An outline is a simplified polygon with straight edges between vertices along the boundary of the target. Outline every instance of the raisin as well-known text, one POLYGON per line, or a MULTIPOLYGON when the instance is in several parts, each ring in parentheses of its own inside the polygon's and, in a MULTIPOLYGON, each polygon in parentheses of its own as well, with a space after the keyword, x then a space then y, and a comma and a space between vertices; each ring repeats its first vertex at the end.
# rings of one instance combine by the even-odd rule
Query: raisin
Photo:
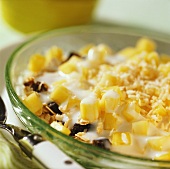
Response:
POLYGON ((24 83, 24 86, 30 86, 34 83, 34 79, 32 78, 27 79, 24 83))
POLYGON ((49 108, 50 109, 56 114, 62 115, 62 112, 59 110, 58 105, 58 104, 54 102, 51 102, 47 104, 49 108))
POLYGON ((34 79, 29 79, 29 80, 24 82, 24 86, 29 87, 34 91, 38 92, 39 93, 45 91, 49 90, 48 89, 48 88, 47 84, 40 82, 39 81, 35 82, 34 79))
POLYGON ((111 145, 109 141, 110 140, 104 137, 100 137, 102 138, 98 138, 92 141, 94 142, 92 144, 101 148, 105 149, 109 149, 110 145, 111 145))
POLYGON ((70 52, 70 53, 67 58, 63 63, 66 62, 73 56, 81 57, 82 56, 75 52, 70 52))
POLYGON ((69 56, 67 57, 70 58, 73 56, 76 56, 81 57, 78 53, 74 52, 70 52, 69 56))
POLYGON ((79 132, 86 132, 90 129, 91 125, 91 124, 82 125, 77 123, 76 122, 71 130, 70 136, 73 136, 79 132))
POLYGON ((40 92, 47 91, 48 90, 48 86, 44 83, 38 81, 34 83, 30 86, 33 90, 33 91, 40 92))

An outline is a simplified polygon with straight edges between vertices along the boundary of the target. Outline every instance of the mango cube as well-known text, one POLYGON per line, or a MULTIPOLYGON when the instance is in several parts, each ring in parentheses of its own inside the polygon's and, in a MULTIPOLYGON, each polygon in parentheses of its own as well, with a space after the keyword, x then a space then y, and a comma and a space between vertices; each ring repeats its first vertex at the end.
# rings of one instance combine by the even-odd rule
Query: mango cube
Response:
POLYGON ((93 67, 97 65, 102 64, 104 61, 105 53, 104 52, 99 50, 97 47, 95 47, 91 48, 88 52, 88 54, 87 59, 90 60, 88 61, 92 63, 93 67))
POLYGON ((113 133, 111 137, 111 141, 112 145, 116 146, 121 145, 130 145, 131 143, 131 136, 129 132, 116 132, 114 133, 113 133))
POLYGON ((82 119, 85 120, 90 121, 88 122, 93 122, 98 119, 99 115, 99 103, 98 99, 94 96, 90 96, 88 97, 83 99, 80 103, 80 114, 82 119))
POLYGON ((134 134, 141 135, 148 135, 149 127, 149 122, 144 120, 140 120, 142 121, 137 121, 132 123, 132 130, 134 134))
POLYGON ((170 136, 162 136, 160 137, 147 140, 149 141, 147 142, 149 147, 155 150, 162 151, 169 151, 170 149, 170 136))
POLYGON ((108 46, 104 44, 99 44, 97 47, 99 50, 100 51, 106 55, 112 54, 113 53, 112 49, 108 46))
POLYGON ((135 104, 137 103, 132 102, 130 103, 125 103, 124 108, 122 111, 122 114, 127 121, 130 122, 131 122, 140 118, 140 113, 139 115, 140 109, 141 108, 137 105, 135 104))
POLYGON ((131 57, 138 53, 139 52, 135 49, 137 48, 132 47, 129 47, 125 48, 118 52, 118 54, 119 54, 126 57, 131 57))
POLYGON ((70 129, 69 129, 60 123, 60 122, 55 121, 51 123, 51 127, 55 128, 56 130, 62 132, 64 134, 69 135, 71 133, 70 129))
POLYGON ((162 154, 158 156, 156 156, 154 158, 154 160, 170 160, 170 152, 167 152, 162 154))
POLYGON ((111 114, 113 113, 105 113, 104 121, 103 124, 104 130, 111 130, 116 128, 116 118, 111 114))
POLYGON ((94 47, 96 45, 92 44, 87 44, 87 45, 81 48, 79 52, 80 52, 81 55, 87 55, 90 49, 94 47))
POLYGON ((37 115, 41 115, 42 111, 43 104, 42 103, 38 94, 39 93, 34 92, 32 93, 23 100, 23 104, 24 103, 26 107, 28 107, 29 110, 37 115))
POLYGON ((119 78, 110 74, 103 74, 103 75, 99 83, 99 85, 104 86, 114 86, 118 84, 119 82, 119 78))
POLYGON ((28 69, 33 72, 37 73, 43 70, 44 69, 46 60, 45 57, 39 54, 35 54, 31 56, 28 64, 28 69))
POLYGON ((72 73, 73 71, 77 71, 77 64, 80 60, 81 59, 76 56, 72 56, 68 61, 62 64, 58 67, 59 70, 66 74, 72 73))
POLYGON ((108 91, 104 94, 103 95, 101 99, 101 105, 100 103, 101 109, 101 110, 105 111, 107 113, 112 113, 115 108, 117 107, 120 102, 120 95, 116 92, 114 90, 110 90, 108 91))
POLYGON ((47 51, 46 56, 46 61, 48 65, 50 62, 54 62, 61 63, 63 60, 63 53, 62 49, 58 48, 60 47, 54 46, 52 47, 47 51))
POLYGON ((50 95, 51 100, 55 101, 56 103, 60 105, 62 103, 66 101, 71 95, 71 92, 65 87, 61 85, 63 84, 59 85, 56 85, 54 89, 50 95))
POLYGON ((153 110, 153 114, 164 116, 168 115, 167 114, 167 112, 165 108, 160 104, 161 105, 159 105, 153 110))
POLYGON ((148 54, 145 56, 145 59, 148 63, 158 65, 160 61, 158 60, 160 60, 159 57, 158 53, 156 52, 152 52, 148 54))
POLYGON ((138 40, 136 44, 136 48, 141 51, 145 51, 150 52, 155 50, 156 49, 156 45, 155 42, 147 38, 142 38, 138 40))

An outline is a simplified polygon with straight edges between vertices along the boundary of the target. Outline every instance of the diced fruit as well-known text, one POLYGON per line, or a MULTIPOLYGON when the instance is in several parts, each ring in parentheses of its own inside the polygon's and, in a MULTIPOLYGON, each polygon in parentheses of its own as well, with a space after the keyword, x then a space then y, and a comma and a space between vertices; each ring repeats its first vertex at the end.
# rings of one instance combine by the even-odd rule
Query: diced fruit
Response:
POLYGON ((47 65, 53 62, 55 62, 57 66, 58 65, 64 60, 63 56, 63 52, 62 49, 56 46, 51 47, 47 52, 46 55, 46 63, 47 65))
POLYGON ((39 54, 35 54, 31 56, 28 64, 28 69, 33 72, 37 73, 43 70, 44 69, 46 60, 45 57, 39 54))
POLYGON ((35 92, 32 93, 23 100, 23 103, 27 106, 29 110, 37 115, 39 115, 43 112, 41 111, 43 106, 43 105, 38 94, 35 92))
POLYGON ((100 52, 104 53, 104 55, 109 55, 113 54, 113 53, 112 49, 108 46, 104 44, 99 44, 97 47, 100 52))
POLYGON ((167 151, 168 150, 169 152, 170 148, 170 136, 162 136, 158 138, 149 139, 148 142, 148 146, 153 149, 155 150, 162 151, 167 151))
POLYGON ((149 127, 149 122, 144 120, 140 120, 142 121, 137 121, 132 123, 132 130, 134 134, 141 135, 148 135, 149 127))
POLYGON ((155 50, 156 49, 156 45, 155 42, 149 39, 145 38, 142 38, 138 40, 136 44, 136 47, 138 50, 150 52, 155 50))
POLYGON ((58 67, 59 70, 66 74, 68 74, 74 71, 77 71, 77 64, 80 60, 80 58, 76 56, 72 56, 68 61, 62 64, 58 67))
POLYGON ((85 98, 81 101, 80 106, 80 110, 81 118, 84 120, 86 120, 90 122, 93 122, 98 119, 99 115, 99 103, 98 99, 94 96, 90 96, 85 98))
POLYGON ((88 52, 88 54, 87 58, 89 61, 90 62, 94 65, 92 66, 95 67, 95 66, 100 64, 104 62, 104 58, 105 54, 104 52, 99 50, 97 47, 95 47, 91 48, 88 52))
POLYGON ((67 100, 71 94, 69 90, 65 87, 61 85, 56 85, 54 89, 50 95, 51 100, 55 101, 58 105, 59 103, 59 105, 67 100))
POLYGON ((67 135, 69 135, 71 132, 68 128, 61 124, 60 122, 55 121, 51 123, 51 126, 57 130, 67 135))
POLYGON ((139 52, 135 49, 137 48, 132 47, 128 47, 126 48, 125 48, 120 51, 119 51, 118 55, 119 54, 126 57, 131 57, 138 53, 139 52))
POLYGON ((104 125, 104 130, 111 130, 116 128, 116 118, 111 114, 113 113, 105 113, 104 122, 103 121, 104 125))
POLYGON ((100 102, 101 110, 107 113, 112 113, 115 108, 117 107, 120 102, 120 95, 116 92, 113 90, 108 90, 110 91, 106 91, 106 93, 104 93, 102 97, 100 102))
POLYGON ((79 132, 87 132, 90 128, 91 124, 87 124, 83 125, 81 124, 75 123, 72 129, 71 128, 71 132, 70 135, 73 136, 79 132))
POLYGON ((141 116, 139 112, 140 112, 140 108, 136 103, 132 102, 128 103, 130 102, 124 104, 124 109, 122 110, 122 114, 124 117, 128 122, 132 122, 132 121, 140 119, 141 116))
POLYGON ((164 116, 168 115, 167 114, 167 112, 165 108, 160 104, 161 105, 159 105, 153 110, 153 114, 164 116))
POLYGON ((150 64, 158 65, 159 63, 159 59, 160 61, 158 53, 154 52, 152 52, 148 54, 145 56, 145 61, 150 64))
POLYGON ((99 85, 104 86, 113 86, 118 85, 119 82, 119 78, 116 76, 114 76, 110 74, 104 74, 101 79, 99 83, 99 85))
POLYGON ((81 55, 87 55, 89 50, 96 45, 92 44, 87 44, 87 45, 81 48, 79 52, 80 52, 81 55))
POLYGON ((165 152, 167 153, 164 153, 158 156, 154 157, 154 160, 170 160, 170 152, 165 152))
POLYGON ((113 133, 111 137, 111 141, 112 145, 118 146, 119 145, 130 145, 131 143, 131 136, 129 132, 116 132, 114 133, 113 133))

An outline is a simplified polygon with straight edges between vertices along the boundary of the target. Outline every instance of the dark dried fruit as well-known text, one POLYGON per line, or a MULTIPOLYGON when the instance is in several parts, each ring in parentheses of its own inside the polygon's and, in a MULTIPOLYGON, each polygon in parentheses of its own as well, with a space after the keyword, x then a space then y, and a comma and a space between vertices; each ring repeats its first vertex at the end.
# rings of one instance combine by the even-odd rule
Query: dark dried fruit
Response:
POLYGON ((70 53, 67 58, 63 63, 66 62, 73 56, 81 57, 82 56, 75 52, 70 52, 70 53))
POLYGON ((97 146, 104 149, 110 149, 110 145, 111 145, 109 141, 110 140, 104 137, 100 137, 102 138, 98 138, 94 140, 93 141, 93 145, 97 146))
POLYGON ((73 56, 76 56, 81 57, 81 55, 75 52, 70 52, 69 56, 67 57, 70 58, 73 56))
POLYGON ((59 110, 58 105, 58 104, 54 102, 51 102, 47 104, 48 107, 51 111, 52 109, 52 113, 53 112, 56 114, 62 115, 62 112, 59 110))
POLYGON ((28 79, 28 80, 24 82, 24 86, 29 87, 34 91, 38 92, 39 93, 45 91, 49 90, 48 89, 48 88, 47 84, 40 82, 39 81, 35 82, 34 79, 28 79))
POLYGON ((82 125, 77 123, 76 122, 71 130, 70 136, 73 136, 79 132, 86 132, 90 129, 91 125, 92 124, 88 124, 82 125))

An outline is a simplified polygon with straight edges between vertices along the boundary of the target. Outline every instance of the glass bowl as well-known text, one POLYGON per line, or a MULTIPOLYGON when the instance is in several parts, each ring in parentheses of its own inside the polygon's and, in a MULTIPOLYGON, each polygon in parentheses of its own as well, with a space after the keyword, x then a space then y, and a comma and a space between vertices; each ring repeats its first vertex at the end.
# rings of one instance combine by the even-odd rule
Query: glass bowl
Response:
MULTIPOLYGON (((89 43, 93 43, 96 44, 100 43, 104 43, 110 46, 116 50, 129 46, 134 45, 138 39, 142 36, 146 36, 146 33, 135 33, 135 31, 124 29, 118 29, 106 26, 102 27, 94 26, 83 26, 75 27, 60 29, 55 30, 43 33, 34 37, 20 45, 12 54, 7 62, 5 76, 7 91, 11 102, 13 106, 14 111, 18 117, 26 127, 26 128, 32 132, 41 134, 47 139, 51 141, 55 144, 66 153, 86 168, 105 168, 103 169, 112 168, 126 168, 137 169, 166 168, 170 168, 170 161, 158 161, 145 158, 142 158, 125 155, 119 153, 113 152, 91 145, 81 142, 69 136, 64 135, 51 127, 46 123, 28 110, 21 101, 16 91, 15 87, 18 80, 19 75, 24 71, 27 66, 30 55, 37 52, 42 52, 55 44, 61 47, 65 51, 75 51, 81 47, 89 43)), ((168 54, 170 42, 159 39, 156 39, 151 36, 151 38, 155 40, 158 46, 157 50, 164 53, 168 54)))

